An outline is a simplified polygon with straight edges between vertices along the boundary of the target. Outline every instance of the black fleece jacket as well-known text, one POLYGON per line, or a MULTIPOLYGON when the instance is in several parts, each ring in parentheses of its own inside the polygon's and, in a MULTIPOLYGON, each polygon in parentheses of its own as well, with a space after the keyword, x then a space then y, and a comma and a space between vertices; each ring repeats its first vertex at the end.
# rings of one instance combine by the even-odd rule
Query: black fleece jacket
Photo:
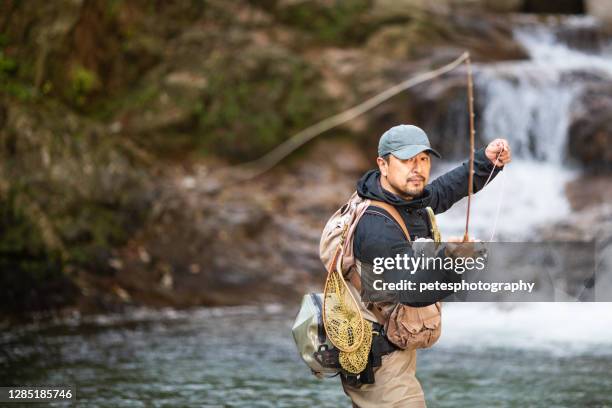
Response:
MULTIPOLYGON (((443 213, 468 193, 469 162, 468 161, 439 177, 425 187, 422 196, 408 201, 382 188, 379 170, 370 170, 357 182, 357 192, 362 197, 386 202, 396 207, 403 219, 409 232, 411 240, 418 238, 432 238, 430 222, 425 209, 430 206, 436 214, 443 213)), ((370 206, 360 220, 355 230, 353 247, 355 256, 367 268, 372 266, 376 257, 393 257, 406 254, 410 257, 414 256, 411 246, 405 238, 400 227, 385 210, 378 207, 370 206)), ((389 277, 393 280, 406 279, 416 283, 425 282, 460 282, 461 276, 451 271, 431 270, 410 274, 410 271, 395 270, 392 277, 385 272, 385 280, 389 277)), ((495 168, 486 156, 484 148, 475 152, 473 187, 473 191, 477 192, 482 189, 489 175, 493 171, 493 179, 502 168, 495 168)), ((421 298, 412 298, 409 292, 402 292, 401 303, 417 306, 427 306, 450 295, 453 291, 441 291, 434 293, 429 293, 426 302, 421 298)), ((441 250, 438 256, 443 256, 441 250)))

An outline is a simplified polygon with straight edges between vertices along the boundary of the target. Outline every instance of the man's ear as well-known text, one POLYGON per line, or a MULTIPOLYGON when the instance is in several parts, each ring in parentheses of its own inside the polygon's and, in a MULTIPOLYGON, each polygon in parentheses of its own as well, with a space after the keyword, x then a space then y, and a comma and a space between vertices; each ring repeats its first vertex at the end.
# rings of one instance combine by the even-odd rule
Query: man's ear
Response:
POLYGON ((377 163, 382 176, 387 177, 388 173, 388 164, 386 160, 381 157, 378 157, 377 159, 377 163))

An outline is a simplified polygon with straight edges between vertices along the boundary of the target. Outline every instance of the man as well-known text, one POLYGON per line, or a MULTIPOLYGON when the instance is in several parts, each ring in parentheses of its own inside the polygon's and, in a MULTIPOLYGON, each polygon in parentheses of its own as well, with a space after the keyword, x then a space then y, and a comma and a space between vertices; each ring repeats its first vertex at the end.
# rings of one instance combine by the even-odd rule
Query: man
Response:
MULTIPOLYGON (((368 171, 357 184, 357 192, 361 197, 385 202, 395 207, 406 225, 411 241, 421 238, 433 238, 426 207, 431 207, 436 214, 444 212, 468 193, 469 166, 467 162, 439 177, 428 185, 432 155, 440 158, 440 154, 431 148, 428 137, 422 129, 411 125, 398 125, 383 134, 379 142, 377 163, 379 169, 368 171)), ((416 365, 416 351, 412 349, 394 351, 382 357, 382 365, 375 369, 375 382, 371 384, 355 384, 342 377, 344 391, 357 407, 425 407, 424 393, 415 375, 416 365)), ((376 257, 392 257, 406 253, 414 255, 402 229, 389 213, 381 207, 370 206, 359 221, 354 234, 353 249, 356 259, 364 265, 372 265, 376 257)), ((511 159, 511 152, 507 140, 497 138, 486 147, 475 152, 474 163, 473 192, 481 190, 491 174, 493 178, 511 159)), ((447 276, 444 270, 437 275, 425 273, 409 275, 412 281, 435 279, 453 281, 457 276, 447 276)), ((451 292, 440 292, 428 304, 403 298, 400 302, 413 306, 427 306, 447 296, 451 292)), ((455 237, 444 240, 448 242, 461 242, 462 238, 455 237)), ((453 245, 449 243, 447 250, 453 245)))

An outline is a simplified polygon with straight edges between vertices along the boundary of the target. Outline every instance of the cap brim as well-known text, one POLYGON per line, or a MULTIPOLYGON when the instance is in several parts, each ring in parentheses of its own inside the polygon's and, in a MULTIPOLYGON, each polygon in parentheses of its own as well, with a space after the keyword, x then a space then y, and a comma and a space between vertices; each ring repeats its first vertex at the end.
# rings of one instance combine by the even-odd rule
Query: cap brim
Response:
POLYGON ((441 159, 441 155, 435 150, 430 147, 423 145, 412 145, 403 148, 396 151, 391 152, 392 155, 401 160, 406 160, 411 158, 424 151, 430 152, 437 157, 441 159))

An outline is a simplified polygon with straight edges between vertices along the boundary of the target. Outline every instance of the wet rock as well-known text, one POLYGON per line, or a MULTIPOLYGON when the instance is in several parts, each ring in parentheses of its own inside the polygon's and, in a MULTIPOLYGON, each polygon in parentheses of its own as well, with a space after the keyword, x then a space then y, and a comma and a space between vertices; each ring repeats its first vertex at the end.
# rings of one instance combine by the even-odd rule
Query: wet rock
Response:
POLYGON ((184 184, 185 177, 193 177, 195 187, 217 176, 197 168, 168 174, 160 195, 160 208, 155 211, 155 218, 120 251, 124 266, 116 275, 117 283, 129 293, 133 302, 169 302, 176 306, 241 304, 258 301, 282 301, 298 298, 307 287, 322 287, 325 275, 323 267, 318 257, 318 247, 321 231, 326 220, 352 193, 356 177, 370 165, 368 161, 354 144, 344 140, 328 141, 322 140, 306 151, 302 160, 289 163, 248 183, 223 184, 223 180, 216 180, 224 186, 215 195, 184 184), (168 282, 168 270, 171 270, 172 285, 160 286, 160 282, 168 282), (144 260, 142 247, 146 249, 147 256, 144 260))
MULTIPOLYGON (((566 185, 566 193, 571 205, 573 212, 563 220, 540 228, 537 232, 539 239, 552 242, 569 241, 593 243, 595 258, 595 269, 599 272, 611 273, 612 269, 612 204, 612 175, 594 175, 586 173, 566 185)), ((609 275, 605 279, 609 279, 609 275)))
POLYGON ((434 147, 446 158, 465 156, 469 139, 469 130, 466 82, 465 76, 458 73, 441 79, 432 84, 424 86, 411 94, 418 101, 412 111, 417 121, 427 132, 434 147))
POLYGON ((448 13, 467 10, 490 12, 517 12, 521 10, 523 0, 444 0, 433 2, 425 0, 375 0, 372 9, 372 13, 380 18, 384 18, 413 17, 423 11, 433 11, 441 13, 448 13))
POLYGON ((608 84, 595 84, 588 87, 581 96, 574 104, 573 109, 574 114, 569 127, 568 151, 571 157, 581 163, 585 168, 608 173, 612 172, 612 86, 608 84))
MULTIPOLYGON (((567 241, 584 242, 593 242, 596 258, 596 262, 605 262, 606 265, 612 266, 612 207, 605 205, 591 206, 580 211, 574 212, 564 220, 542 228, 537 231, 537 236, 544 241, 557 242, 567 241)), ((610 273, 610 268, 604 271, 610 273)))
POLYGON ((559 25, 554 32, 557 39, 564 44, 571 48, 598 53, 606 52, 606 49, 612 39, 612 30, 603 22, 599 22, 594 24, 577 24, 559 25))
MULTIPOLYGON (((581 245, 592 245, 593 258, 585 263, 582 267, 575 270, 576 274, 581 276, 582 281, 574 282, 586 288, 592 287, 593 283, 597 282, 597 289, 592 295, 597 296, 598 291, 608 293, 612 275, 612 208, 609 197, 612 185, 612 181, 608 175, 607 179, 600 178, 584 177, 569 184, 567 190, 572 205, 576 210, 563 220, 540 228, 536 232, 538 238, 544 241, 555 242, 575 242, 581 245), (584 273, 592 276, 584 281, 584 273), (593 203, 586 203, 587 199, 592 199, 593 203), (576 194, 585 194, 580 197, 576 194)), ((571 278, 571 271, 566 278, 571 278)))
POLYGON ((584 0, 558 0, 554 1, 542 0, 525 0, 523 8, 523 11, 530 13, 557 14, 583 14, 585 10, 584 0))
POLYGON ((572 209, 576 211, 580 211, 590 207, 596 207, 608 203, 612 203, 612 175, 584 174, 567 184, 565 190, 572 209))
POLYGON ((428 13, 421 14, 409 21, 392 25, 390 24, 379 30, 369 38, 367 44, 372 53, 387 54, 391 57, 408 60, 428 57, 432 59, 432 50, 435 54, 441 50, 431 49, 437 45, 443 49, 454 49, 457 56, 467 49, 471 52, 474 61, 511 60, 526 58, 527 54, 521 46, 514 40, 510 24, 508 20, 495 15, 484 15, 463 11, 458 13, 450 13, 446 14, 428 13))
POLYGON ((524 5, 524 0, 485 0, 484 5, 487 10, 498 12, 518 12, 522 11, 523 3, 524 5))

